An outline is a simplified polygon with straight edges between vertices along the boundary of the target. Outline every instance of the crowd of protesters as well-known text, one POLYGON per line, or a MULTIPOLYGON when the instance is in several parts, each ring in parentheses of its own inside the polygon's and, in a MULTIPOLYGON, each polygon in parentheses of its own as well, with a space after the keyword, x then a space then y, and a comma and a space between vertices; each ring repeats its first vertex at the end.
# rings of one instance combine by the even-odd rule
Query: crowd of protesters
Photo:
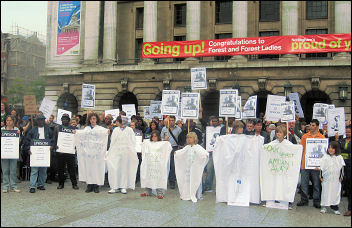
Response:
MULTIPOLYGON (((132 128, 135 134, 140 136, 144 139, 149 139, 157 131, 162 140, 171 142, 169 185, 170 189, 174 189, 177 183, 176 179, 174 161, 174 151, 181 149, 187 145, 187 136, 189 132, 194 132, 197 137, 197 143, 204 148, 206 144, 205 131, 207 126, 217 127, 221 126, 220 135, 232 134, 261 135, 264 139, 264 145, 281 137, 280 133, 288 132, 288 140, 293 144, 301 144, 304 149, 302 157, 301 175, 299 189, 301 197, 296 206, 308 206, 309 199, 313 199, 313 206, 321 209, 322 214, 326 212, 325 206, 330 206, 335 213, 339 215, 338 205, 326 205, 321 202, 322 194, 327 194, 324 177, 325 170, 309 170, 304 167, 305 142, 307 138, 328 138, 326 124, 323 125, 323 129, 319 129, 319 121, 313 119, 308 124, 297 117, 295 122, 286 123, 266 121, 265 117, 256 119, 240 120, 233 118, 228 118, 228 124, 225 119, 213 116, 206 120, 200 115, 200 120, 188 121, 176 120, 175 115, 162 119, 155 117, 151 120, 145 120, 138 114, 131 117, 131 122, 126 125, 132 128)), ((51 158, 50 168, 31 168, 30 175, 30 192, 33 193, 37 190, 45 190, 45 183, 58 182, 58 189, 63 189, 65 180, 69 175, 73 189, 78 190, 77 181, 77 159, 75 155, 57 153, 55 145, 59 128, 64 128, 70 126, 76 129, 82 129, 89 124, 87 115, 73 115, 71 119, 68 115, 62 115, 62 125, 57 125, 53 114, 47 121, 41 112, 33 116, 23 116, 14 109, 8 110, 6 103, 1 102, 1 129, 16 130, 20 133, 20 158, 17 160, 1 159, 3 192, 20 192, 16 184, 22 180, 28 180, 30 162, 29 144, 31 139, 52 139, 51 158)), ((346 136, 337 135, 329 138, 329 148, 327 152, 331 157, 341 155, 345 164, 344 170, 336 183, 342 182, 342 195, 348 197, 348 210, 344 215, 351 216, 351 122, 350 120, 346 122, 346 136)), ((111 115, 105 116, 104 112, 97 115, 97 123, 102 127, 109 129, 108 150, 110 145, 111 134, 122 122, 117 120, 127 114, 121 111, 118 119, 114 121, 111 115)), ((204 170, 205 176, 202 186, 204 192, 213 192, 214 168, 212 153, 209 153, 209 161, 204 170)), ((136 181, 140 181, 139 170, 142 158, 138 152, 139 164, 136 181)), ((285 133, 283 139, 287 139, 285 133)))

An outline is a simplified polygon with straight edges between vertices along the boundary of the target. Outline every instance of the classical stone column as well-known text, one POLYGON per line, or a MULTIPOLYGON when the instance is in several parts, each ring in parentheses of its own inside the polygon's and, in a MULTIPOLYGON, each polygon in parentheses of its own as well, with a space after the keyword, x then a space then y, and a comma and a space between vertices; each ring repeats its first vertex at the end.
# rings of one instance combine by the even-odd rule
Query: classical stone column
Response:
MULTIPOLYGON (((281 4, 282 4, 281 27, 281 35, 298 35, 298 1, 282 1, 281 4)), ((299 60, 298 56, 290 54, 287 54, 280 58, 280 59, 291 60, 299 60)))
POLYGON ((116 40, 117 34, 117 2, 115 1, 105 1, 104 18, 104 29, 103 50, 103 63, 115 63, 116 61, 117 56, 116 51, 117 44, 116 40))
MULTIPOLYGON (((232 22, 232 37, 235 38, 245 38, 249 35, 247 33, 248 23, 248 2, 246 1, 233 1, 232 22)), ((228 61, 247 61, 247 56, 241 55, 235 55, 228 61)))
MULTIPOLYGON (((335 1, 335 19, 334 17, 335 23, 335 32, 333 32, 337 34, 342 33, 351 33, 351 2, 349 1, 335 1)), ((339 58, 351 58, 350 53, 346 52, 343 52, 335 54, 334 59, 339 58)))
MULTIPOLYGON (((157 1, 144 1, 144 13, 143 32, 143 42, 156 42, 157 40, 157 5, 158 7, 157 1)), ((155 62, 151 59, 146 58, 148 59, 143 59, 142 63, 153 63, 155 62)))
MULTIPOLYGON (((200 6, 201 2, 199 1, 187 1, 186 10, 186 27, 187 31, 186 38, 188 40, 200 40, 200 6)), ((194 57, 190 57, 192 58, 186 58, 185 62, 186 61, 199 61, 194 57)))
POLYGON ((86 4, 85 26, 85 37, 84 58, 84 63, 87 64, 94 64, 98 63, 98 56, 99 38, 100 6, 100 2, 98 1, 87 1, 86 4))

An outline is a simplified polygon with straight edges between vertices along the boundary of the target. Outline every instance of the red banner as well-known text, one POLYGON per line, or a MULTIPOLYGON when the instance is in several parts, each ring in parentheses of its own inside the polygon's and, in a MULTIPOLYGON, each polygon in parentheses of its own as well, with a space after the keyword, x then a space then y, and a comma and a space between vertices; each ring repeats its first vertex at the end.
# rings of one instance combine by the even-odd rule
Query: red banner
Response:
POLYGON ((142 58, 168 58, 191 57, 218 56, 248 55, 259 54, 291 54, 312 53, 335 52, 351 52, 351 33, 347 34, 334 34, 312 35, 299 35, 281 36, 259 37, 235 38, 227 39, 205 40, 181 41, 151 42, 144 42, 142 50, 142 58))

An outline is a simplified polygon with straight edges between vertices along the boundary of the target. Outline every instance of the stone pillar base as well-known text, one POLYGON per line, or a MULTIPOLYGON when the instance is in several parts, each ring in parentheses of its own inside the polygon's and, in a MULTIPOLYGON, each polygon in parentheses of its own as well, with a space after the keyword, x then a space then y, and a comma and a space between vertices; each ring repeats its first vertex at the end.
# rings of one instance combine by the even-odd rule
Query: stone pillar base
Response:
POLYGON ((98 59, 85 59, 83 63, 85 65, 97 65, 98 63, 98 59))
POLYGON ((233 56, 227 61, 230 62, 247 62, 248 60, 247 56, 237 55, 233 56))
POLYGON ((351 56, 350 53, 346 52, 342 52, 338 53, 333 56, 333 60, 351 60, 351 56))
POLYGON ((283 55, 283 56, 279 58, 279 61, 299 61, 299 57, 297 55, 291 54, 287 54, 283 55))
POLYGON ((111 59, 104 59, 103 58, 102 63, 108 65, 116 64, 116 62, 117 64, 116 59, 115 60, 111 59))

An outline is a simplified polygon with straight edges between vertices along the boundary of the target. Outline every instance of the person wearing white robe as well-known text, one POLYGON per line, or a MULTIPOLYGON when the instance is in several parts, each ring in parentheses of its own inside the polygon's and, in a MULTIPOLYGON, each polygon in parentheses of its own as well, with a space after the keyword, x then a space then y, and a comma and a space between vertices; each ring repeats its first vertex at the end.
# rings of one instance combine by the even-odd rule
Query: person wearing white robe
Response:
POLYGON ((322 183, 321 206, 322 206, 321 213, 327 213, 327 205, 333 210, 336 215, 340 215, 338 208, 340 202, 341 188, 341 184, 343 177, 343 166, 346 166, 343 158, 340 154, 340 147, 337 141, 332 141, 329 145, 328 150, 328 154, 324 154, 324 155, 321 159, 320 168, 322 175, 321 179, 322 183))
POLYGON ((111 142, 110 147, 107 153, 106 158, 108 170, 108 179, 111 190, 110 189, 109 193, 116 193, 120 191, 124 194, 128 193, 127 192, 126 188, 135 189, 135 182, 138 164, 138 159, 137 154, 135 149, 136 141, 135 134, 131 127, 127 127, 128 118, 122 115, 120 120, 118 117, 119 127, 115 128, 111 136, 111 142))
POLYGON ((187 146, 180 150, 174 151, 175 157, 175 164, 176 176, 181 200, 192 200, 192 202, 197 202, 197 198, 202 200, 202 182, 203 172, 206 165, 209 159, 209 154, 204 148, 197 144, 198 140, 197 135, 193 132, 187 133, 187 146))

